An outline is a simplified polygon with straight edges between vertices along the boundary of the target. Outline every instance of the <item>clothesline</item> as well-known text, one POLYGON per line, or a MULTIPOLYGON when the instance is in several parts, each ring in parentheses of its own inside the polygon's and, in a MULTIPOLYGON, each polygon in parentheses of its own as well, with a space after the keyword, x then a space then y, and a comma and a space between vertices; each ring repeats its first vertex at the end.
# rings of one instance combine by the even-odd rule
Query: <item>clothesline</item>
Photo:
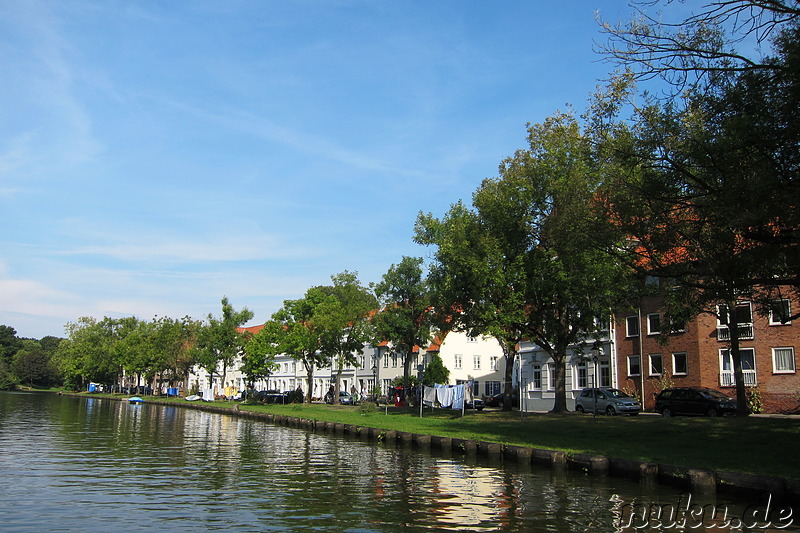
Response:
POLYGON ((424 387, 423 400, 424 406, 433 407, 437 402, 441 407, 462 410, 466 403, 473 403, 473 396, 471 383, 466 384, 450 385, 435 384, 433 387, 424 387))

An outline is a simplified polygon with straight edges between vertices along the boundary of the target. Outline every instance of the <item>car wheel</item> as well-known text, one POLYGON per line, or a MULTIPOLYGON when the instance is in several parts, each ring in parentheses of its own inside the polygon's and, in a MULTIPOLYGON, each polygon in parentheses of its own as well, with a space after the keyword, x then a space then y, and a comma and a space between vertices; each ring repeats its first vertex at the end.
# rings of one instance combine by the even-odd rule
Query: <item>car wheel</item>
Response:
POLYGON ((720 415, 717 409, 713 407, 710 407, 707 412, 707 416, 711 417, 715 417, 720 416, 720 415))
POLYGON ((576 407, 576 411, 580 413, 584 413, 584 407, 581 405, 577 405, 576 407))
POLYGON ((663 417, 667 417, 668 418, 674 416, 674 414, 670 408, 666 407, 662 409, 662 413, 661 413, 663 417))
POLYGON ((606 409, 606 415, 611 416, 615 416, 616 414, 614 407, 610 406, 609 405, 606 409))

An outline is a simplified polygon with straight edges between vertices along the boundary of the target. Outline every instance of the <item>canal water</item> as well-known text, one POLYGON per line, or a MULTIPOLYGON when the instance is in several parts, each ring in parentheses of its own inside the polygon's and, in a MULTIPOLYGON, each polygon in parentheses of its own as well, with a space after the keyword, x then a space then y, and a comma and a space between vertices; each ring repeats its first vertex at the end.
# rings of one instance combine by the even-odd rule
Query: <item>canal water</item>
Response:
POLYGON ((767 499, 752 502, 702 498, 662 486, 649 487, 620 479, 591 477, 581 472, 561 471, 454 454, 431 453, 270 425, 264 422, 182 408, 35 393, 0 393, 0 531, 315 531, 368 532, 414 531, 603 532, 607 531, 676 530, 798 531, 799 518, 780 515, 767 499))

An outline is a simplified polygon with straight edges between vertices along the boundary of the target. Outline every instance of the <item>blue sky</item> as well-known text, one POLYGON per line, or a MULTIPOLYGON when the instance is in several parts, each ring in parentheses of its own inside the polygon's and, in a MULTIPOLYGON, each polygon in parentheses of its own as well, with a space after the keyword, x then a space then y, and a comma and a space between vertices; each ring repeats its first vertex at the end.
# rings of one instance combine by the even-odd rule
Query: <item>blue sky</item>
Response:
POLYGON ((594 12, 610 21, 627 20, 631 12, 624 1, 326 1, 308 0, 197 2, 0 0, 0 324, 13 326, 21 337, 63 336, 65 324, 82 316, 203 317, 220 314, 220 299, 226 294, 237 309, 246 306, 255 312, 254 324, 266 321, 285 299, 299 298, 311 286, 329 283, 332 273, 357 270, 363 283, 375 281, 404 255, 424 256, 430 252, 412 243, 413 223, 419 211, 443 214, 454 201, 468 200, 483 178, 496 176, 500 161, 525 145, 526 122, 538 122, 570 103, 580 113, 589 95, 611 68, 593 50, 600 36, 594 12))

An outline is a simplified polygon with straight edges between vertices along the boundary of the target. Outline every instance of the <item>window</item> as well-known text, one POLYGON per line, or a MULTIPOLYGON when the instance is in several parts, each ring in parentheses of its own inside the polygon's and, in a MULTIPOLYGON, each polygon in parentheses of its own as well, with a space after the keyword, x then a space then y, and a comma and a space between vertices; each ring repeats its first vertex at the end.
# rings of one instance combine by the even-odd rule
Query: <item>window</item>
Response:
POLYGON ((473 355, 473 369, 476 370, 480 370, 481 368, 481 356, 479 355, 473 355))
MULTIPOLYGON (((735 316, 738 328, 738 335, 740 339, 753 339, 753 328, 752 311, 750 302, 745 302, 736 305, 735 316)), ((726 341, 730 340, 730 332, 728 326, 731 320, 730 312, 727 305, 718 305, 718 310, 717 319, 718 323, 717 332, 717 337, 719 341, 726 341)))
POLYGON ((467 342, 472 343, 476 343, 478 341, 477 337, 467 337, 467 342))
POLYGON ((384 368, 389 368, 389 354, 387 353, 384 357, 384 368))
POLYGON ((663 372, 663 359, 661 354, 649 354, 650 366, 650 375, 661 375, 663 372))
POLYGON ((587 380, 587 370, 586 361, 582 359, 574 366, 575 370, 574 374, 575 376, 575 388, 582 389, 588 387, 587 380))
POLYGON ((393 353, 392 356, 392 367, 395 368, 398 366, 398 357, 397 353, 393 353))
MULTIPOLYGON (((739 353, 740 353, 741 365, 744 376, 744 381, 746 386, 757 386, 757 379, 755 365, 755 354, 753 348, 740 348, 739 353)), ((722 349, 720 352, 720 386, 735 386, 735 381, 732 358, 728 349, 722 349)))
POLYGON ((639 321, 637 316, 627 316, 626 319, 626 337, 639 337, 639 321))
POLYGON ((628 376, 641 376, 641 363, 639 355, 632 355, 628 357, 628 376))
POLYGON ((611 378, 610 365, 608 361, 599 361, 599 386, 604 387, 611 387, 611 378))
POLYGON ((538 390, 542 389, 542 372, 541 365, 537 364, 532 364, 532 388, 538 390))
POLYGON ((501 381, 485 381, 485 395, 490 396, 501 393, 501 381))
POLYGON ((773 370, 774 373, 795 373, 795 366, 794 347, 780 347, 778 348, 772 348, 773 370))
POLYGON ((555 363, 547 363, 547 369, 548 379, 547 377, 548 385, 548 390, 555 390, 555 383, 556 379, 555 372, 555 363))
POLYGON ((462 367, 462 355, 460 354, 455 354, 454 357, 454 369, 461 369, 462 367))
POLYGON ((364 368, 365 366, 366 356, 362 355, 360 355, 359 358, 359 367, 364 368))
POLYGON ((498 370, 497 365, 498 357, 494 356, 490 356, 490 371, 494 371, 498 370))
POLYGON ((659 313, 655 313, 653 314, 648 314, 647 317, 648 334, 651 335, 659 334, 661 330, 661 317, 659 313))
POLYGON ((770 303, 769 321, 770 325, 785 325, 791 323, 789 319, 791 315, 790 310, 790 303, 788 299, 784 299, 771 302, 770 303))
POLYGON ((686 375, 688 372, 687 353, 672 353, 673 371, 673 375, 686 375))

